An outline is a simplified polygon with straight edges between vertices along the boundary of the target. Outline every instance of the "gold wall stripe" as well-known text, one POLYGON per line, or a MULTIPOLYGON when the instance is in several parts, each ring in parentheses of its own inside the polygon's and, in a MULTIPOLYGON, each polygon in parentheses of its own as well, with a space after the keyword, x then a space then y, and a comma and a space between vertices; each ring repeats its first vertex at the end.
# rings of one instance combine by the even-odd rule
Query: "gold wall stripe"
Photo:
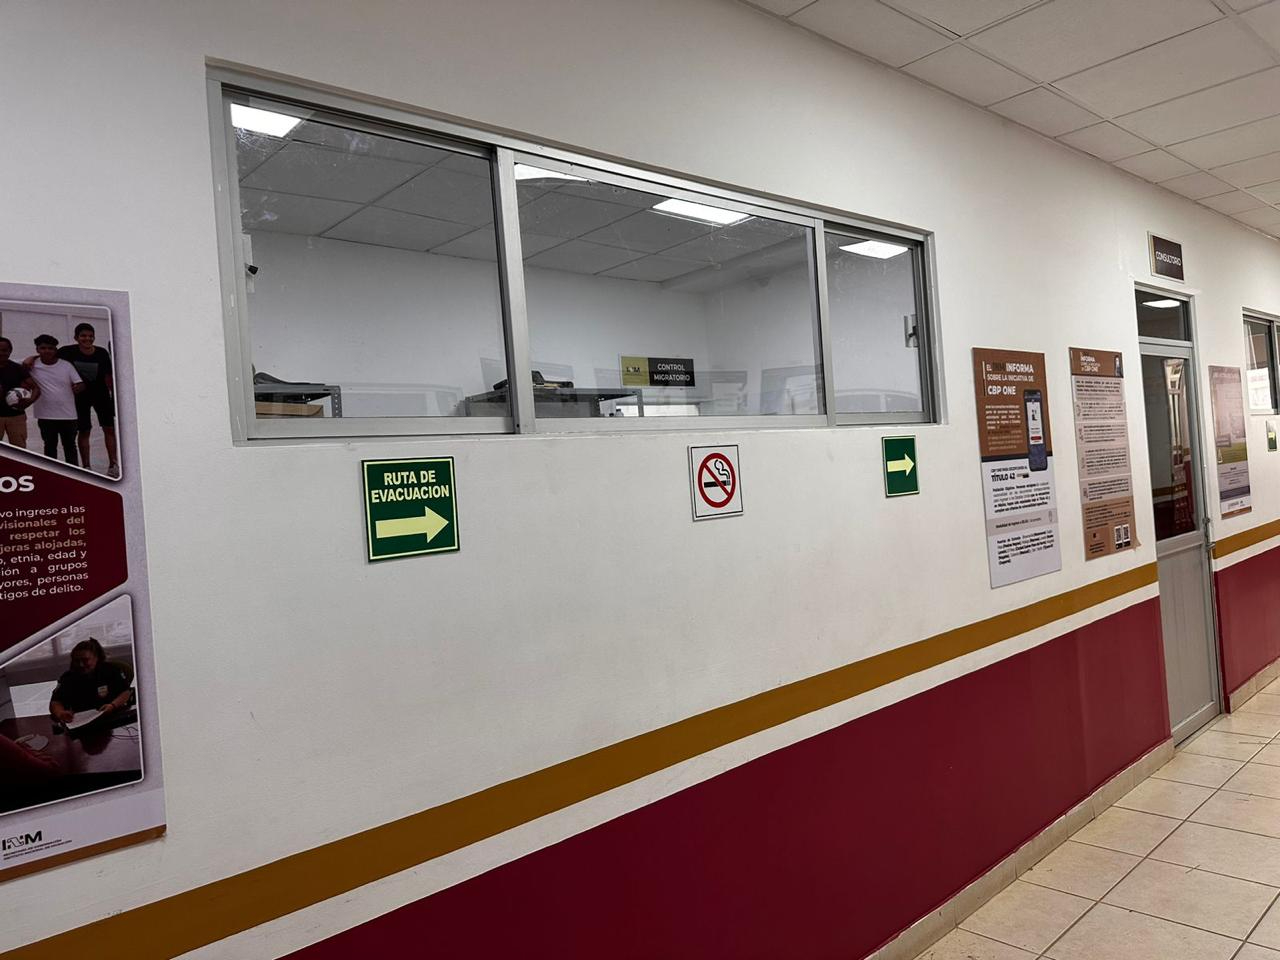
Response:
POLYGON ((1214 559, 1221 559, 1232 553, 1239 551, 1276 536, 1280 536, 1280 520, 1274 520, 1227 537, 1216 542, 1213 551, 1214 559))
POLYGON ((1054 622, 1157 582, 1154 562, 1023 607, 755 695, 611 745, 444 804, 0 954, 0 960, 62 960, 69 956, 91 956, 98 960, 164 960, 308 907, 495 835, 735 741, 1054 622))

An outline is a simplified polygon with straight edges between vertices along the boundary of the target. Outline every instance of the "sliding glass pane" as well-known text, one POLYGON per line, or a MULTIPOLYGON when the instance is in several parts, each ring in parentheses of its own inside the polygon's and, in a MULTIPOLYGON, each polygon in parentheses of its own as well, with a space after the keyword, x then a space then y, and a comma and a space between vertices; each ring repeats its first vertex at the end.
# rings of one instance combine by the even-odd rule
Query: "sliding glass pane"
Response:
POLYGON ((1275 364, 1272 324, 1268 321, 1244 320, 1247 362, 1246 381, 1250 408, 1256 410, 1272 410, 1276 408, 1276 388, 1272 378, 1275 364))
POLYGON ((925 408, 921 381, 920 332, 915 264, 912 248, 904 243, 828 232, 826 236, 827 278, 833 377, 836 389, 836 411, 842 413, 920 413, 925 408))
MULTIPOLYGON (((711 199, 692 202, 665 194, 520 164, 516 168, 536 415, 540 417, 677 417, 816 414, 824 412, 816 331, 816 277, 812 257, 812 228, 731 209, 711 199)), ((505 403, 505 393, 494 391, 495 399, 505 403)))
POLYGON ((256 414, 260 418, 363 418, 507 415, 507 400, 491 393, 507 377, 497 265, 491 160, 443 145, 429 145, 397 137, 393 131, 370 133, 318 112, 258 98, 237 97, 229 106, 237 161, 256 414))

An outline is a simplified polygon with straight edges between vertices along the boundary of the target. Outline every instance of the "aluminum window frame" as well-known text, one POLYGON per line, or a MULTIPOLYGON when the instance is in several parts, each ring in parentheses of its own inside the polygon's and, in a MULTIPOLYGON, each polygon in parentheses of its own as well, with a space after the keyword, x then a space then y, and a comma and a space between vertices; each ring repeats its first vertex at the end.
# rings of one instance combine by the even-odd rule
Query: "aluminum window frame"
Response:
POLYGON ((835 411, 835 396, 839 375, 832 362, 829 379, 830 387, 828 407, 837 425, 863 425, 933 424, 938 422, 933 371, 940 368, 935 359, 931 301, 925 275, 929 251, 927 236, 913 242, 909 238, 827 219, 818 242, 819 258, 823 264, 822 300, 827 343, 829 349, 831 324, 829 289, 826 282, 826 243, 828 234, 855 240, 905 241, 911 255, 915 309, 917 346, 917 367, 920 383, 921 411, 907 411, 859 413, 851 412, 840 413, 835 411))
POLYGON ((769 195, 754 194, 668 172, 533 141, 506 132, 468 124, 411 107, 314 88, 236 66, 210 65, 206 73, 221 294, 233 442, 355 438, 535 434, 615 434, 637 432, 716 431, 942 423, 943 386, 934 276, 934 235, 929 231, 769 195), (235 97, 243 101, 257 97, 316 111, 349 128, 488 158, 491 162, 503 337, 509 380, 514 380, 508 417, 397 417, 258 419, 254 411, 251 340, 239 213, 239 183, 228 107, 235 97), (809 228, 816 370, 825 412, 814 414, 621 418, 536 417, 514 165, 525 163, 639 190, 714 205, 809 228), (827 231, 906 243, 911 247, 917 307, 922 411, 902 413, 836 414, 826 275, 825 240, 827 231))
POLYGON ((1246 348, 1243 368, 1246 379, 1250 370, 1248 344, 1250 324, 1260 324, 1268 328, 1268 368, 1272 405, 1268 407, 1255 407, 1248 403, 1248 392, 1246 384, 1246 396, 1247 410, 1250 415, 1275 415, 1280 413, 1280 337, 1280 318, 1257 310, 1245 309, 1242 313, 1242 323, 1245 333, 1246 348))

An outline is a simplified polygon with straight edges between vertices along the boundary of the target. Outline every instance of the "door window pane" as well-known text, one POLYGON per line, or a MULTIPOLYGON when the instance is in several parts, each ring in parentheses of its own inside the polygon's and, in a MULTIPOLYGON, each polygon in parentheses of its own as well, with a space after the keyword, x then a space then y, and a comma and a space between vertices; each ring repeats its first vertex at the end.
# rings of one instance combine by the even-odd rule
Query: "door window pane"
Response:
MULTIPOLYGON (((238 172, 256 413, 259 418, 332 417, 441 417, 474 414, 466 398, 483 393, 506 376, 490 159, 449 148, 356 129, 320 113, 270 101, 242 98, 229 106, 238 172)), ((507 415, 504 399, 484 406, 483 414, 507 415)))
MULTIPOLYGON (((817 343, 812 228, 726 208, 709 199, 695 202, 517 163, 521 234, 536 416, 542 417, 790 415, 823 413, 817 343)), ((504 390, 491 393, 505 403, 504 390)))
POLYGON ((1137 290, 1135 294, 1139 336, 1144 337, 1178 340, 1190 340, 1190 328, 1187 302, 1164 294, 1137 290))
POLYGON ((1159 540, 1194 531, 1198 527, 1194 492, 1193 451, 1188 410, 1189 366, 1186 360, 1143 355, 1142 362, 1146 425, 1156 536, 1159 540))
POLYGON ((1273 372, 1275 368, 1274 345, 1271 322, 1245 319, 1245 331, 1247 367, 1246 380, 1250 408, 1257 410, 1271 410, 1276 408, 1275 385, 1273 381, 1273 372))
POLYGON ((830 233, 826 235, 827 280, 833 374, 836 390, 836 411, 842 413, 919 412, 924 410, 921 384, 920 343, 915 258, 910 247, 903 243, 830 233))

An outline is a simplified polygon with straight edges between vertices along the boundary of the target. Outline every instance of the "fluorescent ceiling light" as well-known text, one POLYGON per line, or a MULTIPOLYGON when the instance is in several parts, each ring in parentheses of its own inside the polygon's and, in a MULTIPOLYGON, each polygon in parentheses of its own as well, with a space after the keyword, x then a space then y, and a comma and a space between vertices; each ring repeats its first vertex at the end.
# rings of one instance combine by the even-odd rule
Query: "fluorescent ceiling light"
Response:
POLYGON ((840 246, 840 250, 858 255, 880 259, 890 259, 908 251, 910 247, 878 240, 866 240, 857 243, 840 246))
POLYGON ((748 219, 752 215, 679 199, 667 199, 655 205, 652 209, 658 212, 682 218, 720 225, 729 225, 748 219))
POLYGON ((1160 300, 1148 301, 1143 303, 1143 306, 1155 308, 1174 308, 1181 305, 1181 301, 1173 299, 1162 299, 1160 300))
POLYGON ((517 181, 538 179, 547 179, 571 181, 586 181, 586 178, 518 163, 514 167, 514 176, 517 181))
POLYGON ((233 103, 230 108, 232 125, 239 128, 282 138, 301 122, 301 118, 233 103))

